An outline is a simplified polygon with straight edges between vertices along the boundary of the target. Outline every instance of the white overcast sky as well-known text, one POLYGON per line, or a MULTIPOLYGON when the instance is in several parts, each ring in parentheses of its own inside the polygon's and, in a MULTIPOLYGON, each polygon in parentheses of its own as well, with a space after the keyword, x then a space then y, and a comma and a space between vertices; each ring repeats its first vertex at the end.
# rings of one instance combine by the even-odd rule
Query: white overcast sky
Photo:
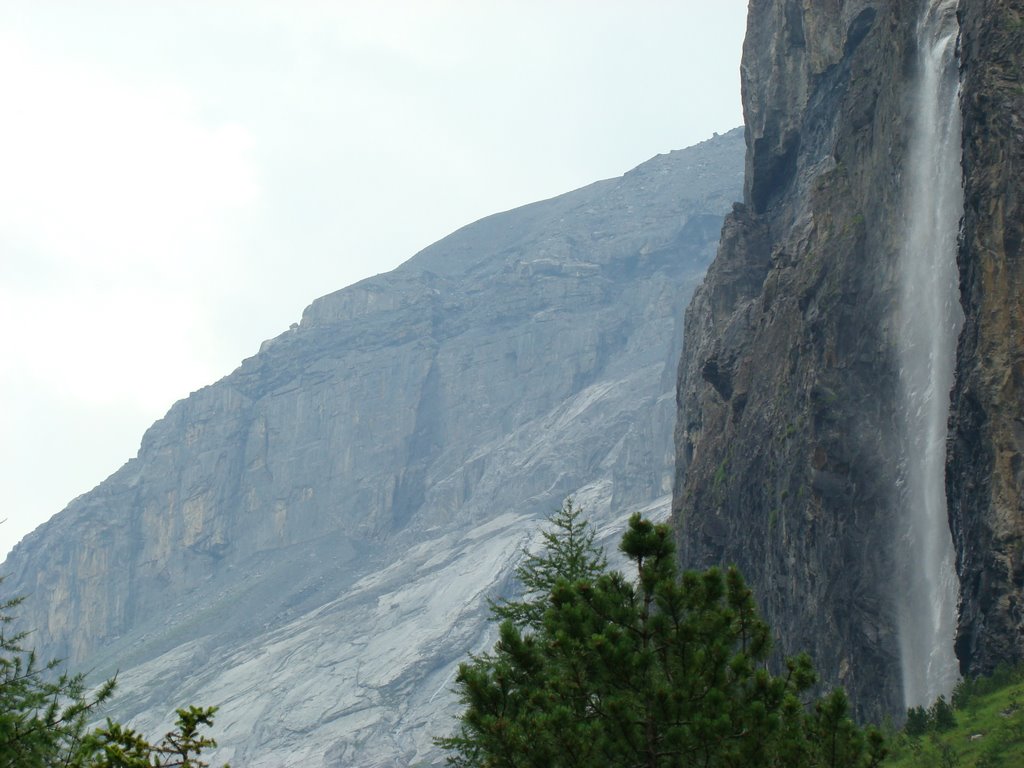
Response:
POLYGON ((264 340, 285 330, 314 298, 396 266, 438 238, 480 217, 621 174, 655 154, 688 146, 741 124, 738 73, 746 0, 421 0, 417 2, 150 0, 0 0, 0 321, 5 345, 0 358, 0 469, 6 503, 0 514, 0 559, 18 539, 135 456, 143 431, 176 400, 230 372, 264 340))

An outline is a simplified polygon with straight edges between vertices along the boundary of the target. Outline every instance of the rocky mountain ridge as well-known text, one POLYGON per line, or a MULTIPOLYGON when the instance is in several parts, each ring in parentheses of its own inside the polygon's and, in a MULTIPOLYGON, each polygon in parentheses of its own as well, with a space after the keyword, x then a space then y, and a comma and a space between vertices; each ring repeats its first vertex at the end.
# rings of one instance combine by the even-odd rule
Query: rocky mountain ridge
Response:
POLYGON ((30 595, 20 617, 43 656, 62 656, 100 676, 121 669, 114 714, 150 732, 163 732, 175 707, 188 702, 219 705, 217 759, 248 766, 407 765, 438 762, 430 739, 449 730, 455 705, 448 685, 457 662, 491 642, 485 598, 506 589, 520 550, 563 497, 572 493, 612 543, 623 516, 638 508, 666 518, 672 481, 675 366, 681 346, 683 308, 715 250, 723 214, 741 191, 743 147, 736 130, 684 151, 658 157, 621 177, 471 224, 425 250, 399 268, 313 301, 298 326, 267 342, 231 375, 177 403, 144 435, 138 456, 21 542, 4 563, 4 593, 30 595))

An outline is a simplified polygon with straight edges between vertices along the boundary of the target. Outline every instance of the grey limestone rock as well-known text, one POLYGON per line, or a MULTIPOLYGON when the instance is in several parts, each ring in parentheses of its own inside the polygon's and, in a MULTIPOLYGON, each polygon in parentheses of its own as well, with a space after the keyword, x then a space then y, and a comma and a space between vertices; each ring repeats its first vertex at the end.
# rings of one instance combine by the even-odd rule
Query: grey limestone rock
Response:
POLYGON ((512 588, 509 575, 543 519, 572 493, 613 543, 617 522, 637 508, 666 517, 672 480, 675 367, 680 353, 683 309, 714 253, 723 216, 742 188, 742 132, 734 131, 689 149, 655 158, 623 176, 474 223, 422 251, 396 270, 322 297, 308 306, 299 325, 271 340, 234 372, 177 404, 144 434, 138 457, 23 540, 5 562, 4 592, 30 595, 21 616, 40 651, 100 676, 121 669, 114 714, 161 733, 177 705, 218 704, 219 758, 244 766, 401 766, 438 761, 430 739, 450 731, 455 705, 450 687, 456 663, 493 642, 485 598, 512 588))

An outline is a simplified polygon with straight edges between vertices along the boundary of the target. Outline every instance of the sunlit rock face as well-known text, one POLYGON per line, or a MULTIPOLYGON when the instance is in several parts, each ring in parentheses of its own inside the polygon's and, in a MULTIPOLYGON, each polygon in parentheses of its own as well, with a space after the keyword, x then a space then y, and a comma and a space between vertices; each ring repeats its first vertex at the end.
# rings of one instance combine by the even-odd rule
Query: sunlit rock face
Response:
POLYGON ((384 766, 440 763, 430 738, 450 731, 455 705, 450 689, 456 663, 493 642, 485 598, 507 590, 518 553, 564 496, 574 493, 612 543, 622 519, 637 508, 667 518, 673 471, 674 390, 684 308, 715 251, 723 215, 742 193, 743 132, 735 131, 690 149, 658 157, 621 177, 474 223, 418 254, 400 268, 316 300, 295 328, 268 342, 232 374, 178 403, 144 435, 138 457, 21 542, 4 564, 4 592, 29 595, 21 616, 42 654, 64 656, 96 677, 121 669, 114 715, 133 718, 147 732, 163 732, 176 705, 218 703, 219 758, 241 766, 384 766))
POLYGON ((826 684, 845 684, 861 718, 879 718, 948 689, 954 680, 953 639, 963 669, 979 670, 1022 657, 1022 496, 1021 295, 1021 24, 1015 3, 982 0, 898 2, 765 0, 751 3, 742 69, 747 148, 744 203, 726 218, 720 251, 689 308, 680 374, 676 489, 673 506, 685 566, 735 561, 746 572, 785 653, 809 650, 826 684), (959 262, 959 286, 953 272, 929 322, 919 276, 934 268, 907 269, 922 231, 944 230, 927 249, 942 271, 959 262), (939 89, 943 106, 931 111, 947 130, 923 130, 931 55, 936 78, 949 81, 939 89), (951 212, 927 196, 957 198, 961 159, 965 191, 951 212), (962 143, 957 140, 957 53, 961 84, 962 143), (961 211, 965 227, 957 257, 956 234, 961 211), (952 618, 962 582, 958 635, 952 618), (925 161, 941 164, 950 174, 920 167, 925 161), (928 325, 952 332, 935 341, 928 325), (935 154, 920 145, 923 141, 943 144, 935 154))

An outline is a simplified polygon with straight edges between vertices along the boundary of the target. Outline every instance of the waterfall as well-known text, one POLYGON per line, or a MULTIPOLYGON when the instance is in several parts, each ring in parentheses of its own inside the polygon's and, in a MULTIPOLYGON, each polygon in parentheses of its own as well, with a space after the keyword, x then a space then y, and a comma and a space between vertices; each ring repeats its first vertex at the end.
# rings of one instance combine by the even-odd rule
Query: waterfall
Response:
POLYGON ((904 582, 893 586, 900 594, 898 622, 905 706, 929 706, 940 694, 949 696, 959 674, 953 648, 959 587, 954 568, 953 550, 946 509, 945 472, 947 426, 957 338, 963 322, 956 267, 957 234, 963 206, 958 66, 955 49, 958 28, 955 16, 956 0, 927 0, 917 27, 918 61, 907 163, 904 170, 906 235, 900 262, 899 354, 905 463, 899 489, 904 524, 904 582))

